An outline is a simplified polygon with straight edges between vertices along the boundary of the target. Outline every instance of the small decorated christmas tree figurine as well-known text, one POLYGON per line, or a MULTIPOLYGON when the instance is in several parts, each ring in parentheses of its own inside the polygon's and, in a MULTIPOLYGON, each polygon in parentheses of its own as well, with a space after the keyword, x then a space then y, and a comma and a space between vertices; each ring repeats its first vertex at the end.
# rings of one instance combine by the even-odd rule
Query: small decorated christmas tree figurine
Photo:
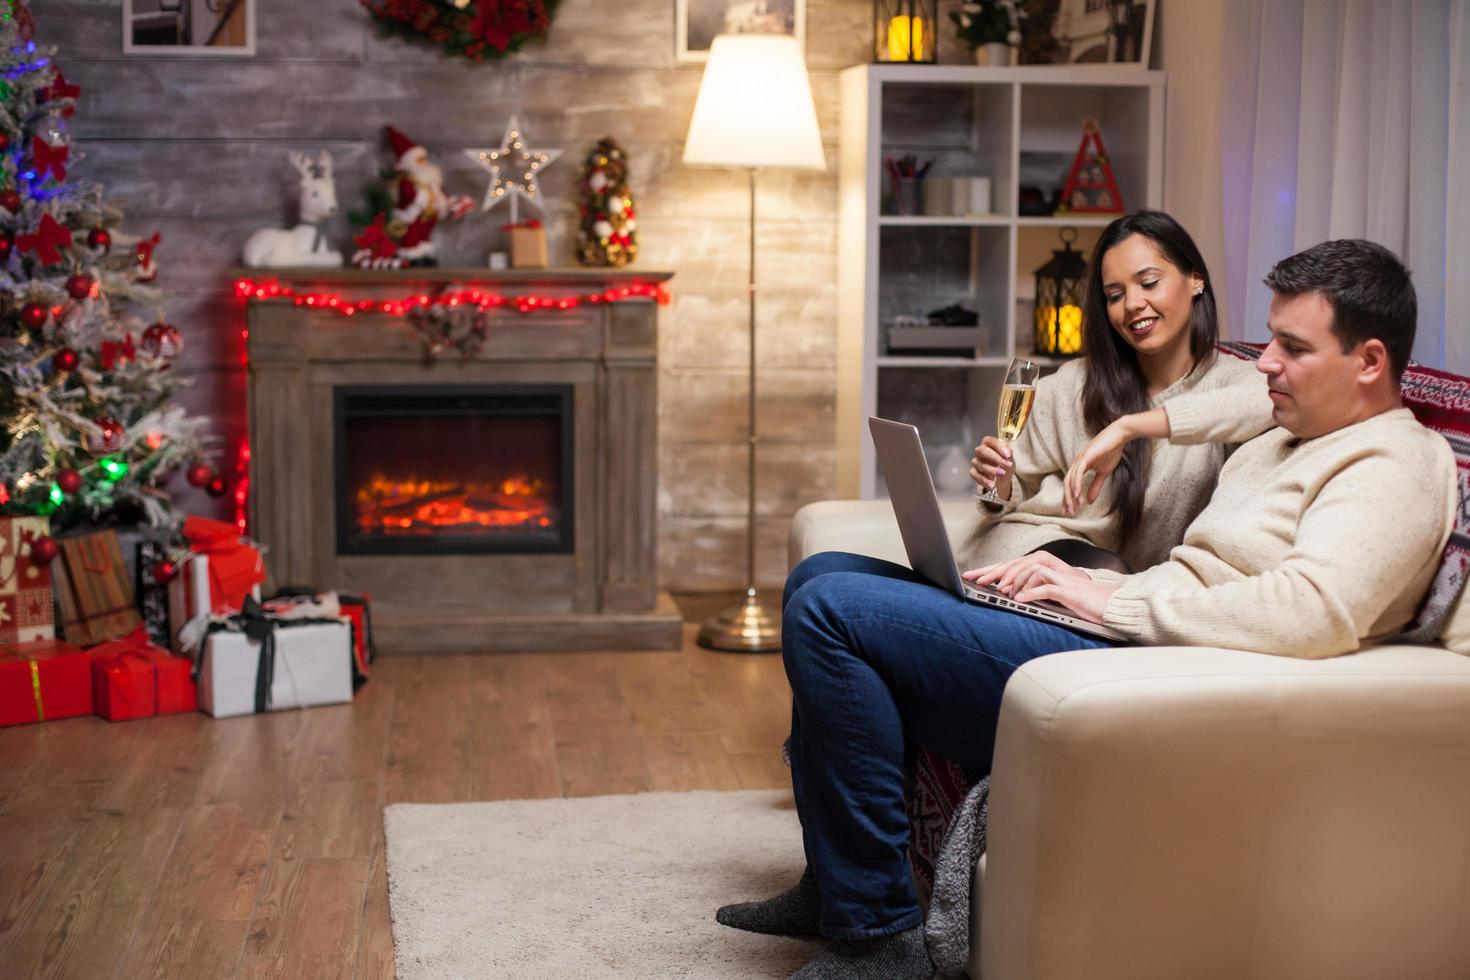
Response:
POLYGON ((80 92, 30 38, 31 18, 21 2, 0 0, 0 516, 48 515, 53 531, 87 520, 144 516, 156 525, 173 526, 181 521, 160 481, 175 467, 191 465, 190 480, 224 494, 226 486, 203 461, 202 419, 189 417, 172 399, 189 381, 169 367, 182 348, 181 334, 161 315, 161 295, 149 283, 157 271, 153 256, 157 235, 124 249, 105 225, 115 222, 118 213, 104 204, 100 186, 66 181, 78 155, 64 128, 80 92))
POLYGON ((627 158, 615 139, 608 137, 598 142, 587 158, 581 173, 580 185, 582 198, 577 253, 581 264, 592 266, 622 266, 634 261, 638 251, 634 202, 626 183, 627 158))

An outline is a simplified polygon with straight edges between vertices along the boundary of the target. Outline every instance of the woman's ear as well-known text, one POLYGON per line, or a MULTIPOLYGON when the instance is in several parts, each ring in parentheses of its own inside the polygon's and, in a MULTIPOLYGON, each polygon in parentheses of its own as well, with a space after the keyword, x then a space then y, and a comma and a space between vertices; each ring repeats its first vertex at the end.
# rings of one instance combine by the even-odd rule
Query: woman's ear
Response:
POLYGON ((1199 296, 1203 293, 1205 286, 1205 282, 1203 278, 1197 274, 1191 273, 1189 277, 1191 295, 1195 297, 1199 296))

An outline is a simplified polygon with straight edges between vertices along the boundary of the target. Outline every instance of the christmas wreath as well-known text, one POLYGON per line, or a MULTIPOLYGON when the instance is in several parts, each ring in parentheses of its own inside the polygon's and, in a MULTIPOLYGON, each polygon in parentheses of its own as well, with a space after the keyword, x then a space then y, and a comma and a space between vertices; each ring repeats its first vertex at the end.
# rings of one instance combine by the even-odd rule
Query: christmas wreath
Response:
POLYGON ((499 58, 518 51, 526 41, 545 36, 559 0, 358 0, 378 23, 383 33, 439 45, 448 54, 465 57, 477 62, 490 58, 499 58))

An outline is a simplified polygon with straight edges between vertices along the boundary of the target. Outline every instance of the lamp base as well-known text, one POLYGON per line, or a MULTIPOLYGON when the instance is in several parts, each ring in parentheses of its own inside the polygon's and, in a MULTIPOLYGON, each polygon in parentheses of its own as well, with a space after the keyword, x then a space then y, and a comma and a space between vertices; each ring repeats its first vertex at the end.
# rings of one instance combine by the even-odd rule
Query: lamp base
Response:
POLYGON ((755 588, 749 588, 742 604, 726 610, 705 622, 700 629, 697 641, 703 647, 726 652, 755 653, 779 652, 781 648, 780 633, 775 615, 762 603, 755 588))

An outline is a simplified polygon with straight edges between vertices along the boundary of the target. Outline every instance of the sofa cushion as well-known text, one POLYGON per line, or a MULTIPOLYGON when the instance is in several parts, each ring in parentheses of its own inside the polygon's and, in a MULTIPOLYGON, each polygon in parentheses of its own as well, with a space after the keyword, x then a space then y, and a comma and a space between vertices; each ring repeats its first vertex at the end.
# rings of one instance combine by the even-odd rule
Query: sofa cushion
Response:
MULTIPOLYGON (((1459 493, 1455 525, 1423 606, 1399 638, 1405 642, 1430 643, 1439 640, 1458 653, 1470 654, 1470 611, 1463 596, 1465 582, 1470 569, 1470 379, 1410 362, 1404 374, 1402 389, 1403 401, 1421 423, 1444 436, 1453 451, 1457 468, 1459 493)), ((1264 344, 1228 343, 1219 345, 1222 352, 1247 360, 1257 360, 1264 344)), ((1405 487, 1405 492, 1412 495, 1413 487, 1405 487)))

